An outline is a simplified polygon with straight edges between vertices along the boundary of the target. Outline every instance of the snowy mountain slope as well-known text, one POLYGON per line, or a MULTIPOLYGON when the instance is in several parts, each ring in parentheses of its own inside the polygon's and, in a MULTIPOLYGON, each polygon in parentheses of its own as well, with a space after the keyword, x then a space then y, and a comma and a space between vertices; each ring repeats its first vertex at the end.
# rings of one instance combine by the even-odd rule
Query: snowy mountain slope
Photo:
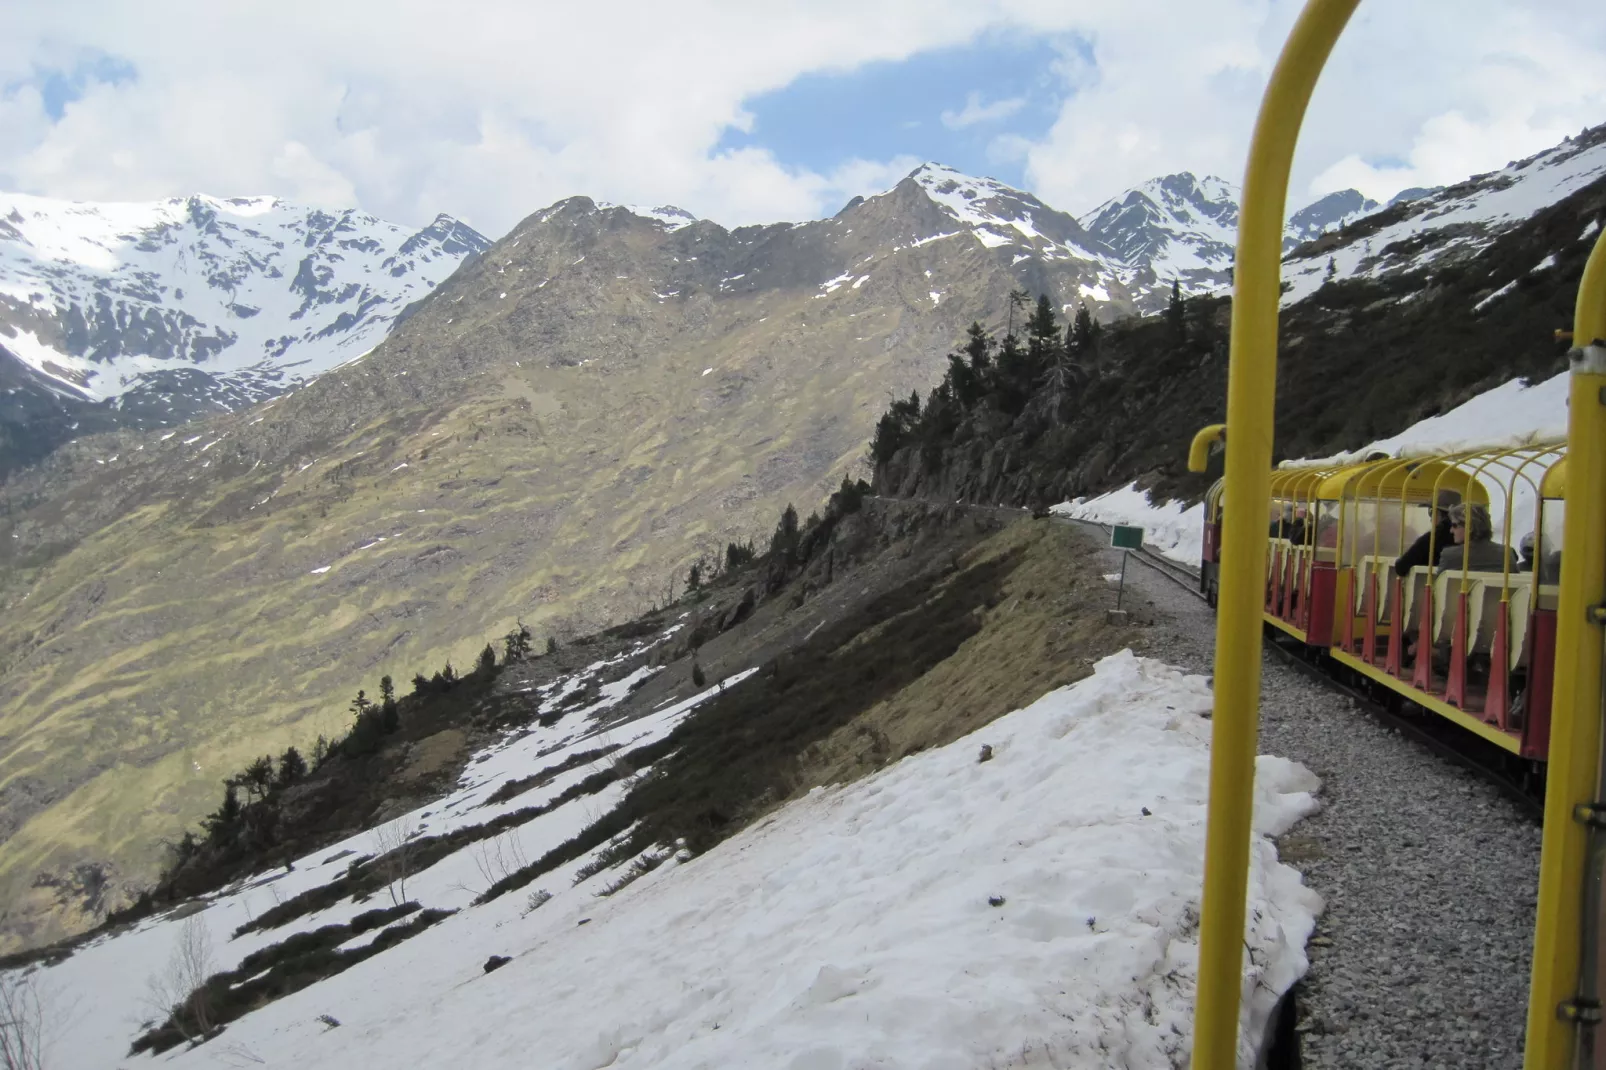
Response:
POLYGON ((1082 220, 1088 231, 1117 252, 1135 283, 1169 289, 1171 280, 1178 279, 1189 292, 1214 289, 1224 278, 1233 258, 1238 218, 1239 189, 1214 175, 1201 180, 1186 172, 1153 179, 1098 207, 1082 220))
POLYGON ((73 203, 15 194, 0 194, 0 359, 21 362, 48 379, 63 395, 150 410, 142 425, 178 422, 198 410, 232 409, 264 399, 364 354, 383 339, 398 316, 489 242, 472 229, 444 214, 418 232, 355 211, 325 212, 266 197, 221 199, 200 195, 151 203, 73 203))
MULTIPOLYGON (((204 1043, 163 1057, 178 1067, 468 1065, 486 1070, 539 1064, 556 1068, 742 1066, 1175 1065, 1186 1058, 1191 1026, 1207 776, 1210 696, 1206 682, 1126 652, 1101 660, 1092 675, 949 745, 912 756, 846 788, 818 789, 700 857, 673 856, 621 889, 624 866, 599 872, 588 854, 554 869, 520 891, 474 906, 475 894, 514 859, 537 857, 604 813, 624 788, 575 800, 411 875, 397 895, 451 914, 346 970, 265 1004, 204 1043), (491 955, 511 958, 493 973, 484 968, 491 955), (979 744, 990 745, 993 761, 976 762, 979 744)), ((146 979, 162 973, 186 938, 208 946, 211 970, 235 969, 254 951, 260 962, 294 934, 346 923, 377 905, 341 902, 278 929, 230 935, 279 903, 340 876, 354 854, 372 853, 386 830, 376 830, 204 899, 201 911, 178 911, 93 942, 32 976, 51 1008, 56 1060, 82 1070, 124 1066, 129 1042, 151 1018, 146 979)), ((1249 944, 1239 1062, 1249 1066, 1275 1001, 1306 969, 1304 944, 1323 905, 1271 843, 1315 807, 1316 779, 1299 765, 1265 755, 1258 760, 1249 944)), ((662 736, 718 686, 674 707, 604 731, 597 722, 611 697, 553 727, 510 738, 490 749, 447 799, 388 823, 388 832, 426 827, 431 834, 492 815, 481 803, 500 785, 606 740, 631 746, 662 736)), ((503 810, 551 799, 588 772, 583 767, 502 805, 503 810)), ((348 952, 401 937, 410 917, 342 942, 348 952)), ((239 984, 274 983, 273 967, 239 984)))
MULTIPOLYGON (((1235 252, 1241 189, 1214 175, 1201 179, 1185 172, 1152 179, 1095 208, 1080 221, 1094 239, 1114 250, 1122 262, 1121 273, 1134 292, 1148 292, 1149 299, 1139 304, 1146 312, 1160 308, 1173 280, 1180 282, 1185 293, 1202 293, 1227 287, 1235 252)), ((1288 250, 1378 209, 1377 203, 1350 189, 1325 196, 1293 213, 1287 221, 1284 244, 1288 250)))
MULTIPOLYGON (((824 283, 827 293, 845 284, 859 285, 859 276, 877 260, 888 260, 907 249, 917 249, 968 235, 994 259, 999 259, 1023 286, 1058 297, 1066 314, 1082 304, 1124 312, 1135 306, 1116 273, 1116 256, 1084 230, 1074 217, 1051 207, 1030 194, 989 178, 976 178, 932 161, 919 166, 892 190, 865 201, 857 198, 837 216, 837 220, 895 214, 899 221, 897 230, 886 231, 894 243, 879 257, 870 257, 824 283)), ((934 306, 949 288, 930 291, 934 306)))
POLYGON ((926 163, 911 173, 905 181, 912 181, 957 224, 967 227, 980 243, 991 248, 1025 240, 1035 242, 1052 255, 1061 250, 1085 257, 1107 256, 1108 251, 1091 238, 1073 217, 1046 206, 1034 196, 989 178, 974 178, 938 163, 926 163))
POLYGON ((1380 205, 1353 188, 1330 194, 1295 212, 1290 216, 1286 227, 1285 248, 1320 237, 1324 233, 1341 228, 1379 209, 1380 205))
MULTIPOLYGON (((1342 232, 1327 235, 1296 250, 1285 263, 1284 276, 1291 285, 1283 301, 1287 305, 1310 296, 1327 281, 1357 278, 1382 279, 1420 273, 1431 274, 1489 247, 1497 239, 1538 212, 1606 177, 1606 127, 1603 123, 1532 157, 1450 187, 1401 201, 1361 219, 1342 232)), ((1516 286, 1517 278, 1495 280, 1488 301, 1499 300, 1501 284, 1516 286)), ((1525 268, 1531 273, 1544 272, 1548 266, 1543 259, 1525 268)))

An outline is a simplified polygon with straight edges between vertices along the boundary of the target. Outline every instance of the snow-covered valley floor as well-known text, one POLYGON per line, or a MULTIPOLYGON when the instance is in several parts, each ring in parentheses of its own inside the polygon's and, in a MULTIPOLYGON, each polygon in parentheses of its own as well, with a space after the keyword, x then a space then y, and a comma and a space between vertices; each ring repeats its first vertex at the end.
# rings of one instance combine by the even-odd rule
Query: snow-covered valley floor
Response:
MULTIPOLYGON (((429 1067, 594 1069, 604 1067, 778 1067, 817 1070, 857 1067, 1166 1067, 1186 1065, 1191 1025, 1207 779, 1210 693, 1204 680, 1123 651, 1098 663, 1094 674, 945 747, 914 755, 849 786, 816 790, 696 859, 672 859, 607 898, 597 893, 620 878, 619 868, 574 883, 587 855, 485 905, 469 905, 510 858, 535 858, 605 812, 625 787, 576 800, 410 876, 404 897, 457 913, 351 968, 240 1017, 210 1042, 153 1057, 182 1067, 429 1067), (490 955, 512 957, 495 973, 482 970, 490 955), (536 890, 552 898, 532 909, 536 890)), ((188 918, 161 917, 92 943, 37 976, 50 1008, 51 1065, 79 1070, 143 1065, 153 1056, 127 1056, 129 1043, 152 1018, 147 979, 163 971, 186 934, 205 931, 216 970, 289 936, 390 904, 384 893, 360 905, 348 901, 266 933, 230 934, 269 907, 344 872, 351 851, 372 853, 372 833, 226 891, 188 918)), ((1277 999, 1306 969, 1304 946, 1322 904, 1294 870, 1279 863, 1272 840, 1315 808, 1316 779, 1300 765, 1264 755, 1259 761, 1244 1006, 1244 1060, 1277 999)), ((589 772, 583 766, 500 806, 477 807, 501 785, 608 741, 632 747, 662 735, 717 689, 606 733, 560 724, 508 741, 473 764, 456 794, 391 824, 432 832, 552 798, 589 772)))

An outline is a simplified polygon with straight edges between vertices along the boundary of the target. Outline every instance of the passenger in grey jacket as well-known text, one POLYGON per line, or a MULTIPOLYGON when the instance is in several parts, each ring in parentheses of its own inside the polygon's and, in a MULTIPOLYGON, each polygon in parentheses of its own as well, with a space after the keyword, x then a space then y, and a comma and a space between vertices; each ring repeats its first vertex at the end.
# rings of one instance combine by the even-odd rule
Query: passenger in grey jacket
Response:
POLYGON ((1463 503, 1450 507, 1451 534, 1455 544, 1446 548, 1439 560, 1435 575, 1448 571, 1460 571, 1465 567, 1469 572, 1500 572, 1508 568, 1513 572, 1518 571, 1517 561, 1507 546, 1494 542, 1492 538, 1492 524, 1485 505, 1463 503))

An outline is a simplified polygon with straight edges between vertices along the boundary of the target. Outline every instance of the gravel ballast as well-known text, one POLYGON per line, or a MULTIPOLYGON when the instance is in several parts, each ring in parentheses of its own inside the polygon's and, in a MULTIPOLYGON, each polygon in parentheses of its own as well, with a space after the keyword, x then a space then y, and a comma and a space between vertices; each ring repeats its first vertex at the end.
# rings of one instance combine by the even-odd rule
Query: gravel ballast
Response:
MULTIPOLYGON (((1279 841, 1280 852, 1327 901, 1309 948, 1311 965, 1299 995, 1299 1033, 1304 1068, 1513 1067, 1521 1066, 1540 847, 1540 828, 1498 789, 1380 723, 1352 702, 1267 652, 1263 666, 1260 751, 1301 762, 1320 778, 1323 808, 1279 841)), ((1214 614, 1205 604, 1156 571, 1134 561, 1126 574, 1128 603, 1139 622, 1153 620, 1144 653, 1201 675, 1213 672, 1214 614)), ((1117 551, 1107 552, 1111 572, 1120 565, 1117 551)))

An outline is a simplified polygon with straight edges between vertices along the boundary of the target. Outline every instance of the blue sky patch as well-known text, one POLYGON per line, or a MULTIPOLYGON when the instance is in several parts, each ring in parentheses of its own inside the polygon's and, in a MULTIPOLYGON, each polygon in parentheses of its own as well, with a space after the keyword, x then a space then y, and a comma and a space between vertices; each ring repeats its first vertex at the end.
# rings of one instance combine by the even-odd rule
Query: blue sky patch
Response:
POLYGON ((990 176, 1014 185, 1022 184, 1024 159, 1010 148, 1012 138, 1039 139, 1053 124, 1067 90, 1064 78, 1055 68, 1062 55, 1071 53, 1085 70, 1093 63, 1091 46, 1081 40, 993 34, 963 47, 924 52, 898 62, 879 61, 845 72, 809 73, 784 87, 743 102, 753 119, 750 132, 728 127, 715 152, 750 147, 769 149, 782 164, 828 173, 848 159, 884 160, 901 154, 941 162, 970 174, 990 176))
POLYGON ((6 88, 13 91, 21 84, 32 84, 39 90, 46 113, 54 121, 59 121, 64 115, 67 105, 81 98, 90 86, 97 83, 119 85, 136 80, 138 71, 130 61, 115 56, 97 52, 85 54, 70 67, 36 67, 34 76, 23 83, 16 83, 6 88))

